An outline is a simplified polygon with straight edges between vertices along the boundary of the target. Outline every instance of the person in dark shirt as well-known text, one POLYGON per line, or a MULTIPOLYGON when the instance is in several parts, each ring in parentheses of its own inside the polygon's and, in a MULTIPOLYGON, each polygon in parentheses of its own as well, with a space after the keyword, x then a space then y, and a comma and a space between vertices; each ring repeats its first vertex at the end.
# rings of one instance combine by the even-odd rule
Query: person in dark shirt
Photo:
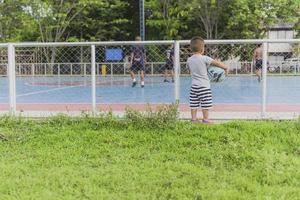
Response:
MULTIPOLYGON (((132 87, 135 87, 137 83, 135 76, 135 73, 139 73, 137 72, 140 71, 141 85, 142 89, 144 86, 144 76, 146 57, 146 52, 144 46, 141 44, 137 44, 131 48, 131 63, 130 72, 132 80, 132 87)), ((137 41, 141 41, 141 37, 139 36, 138 36, 134 39, 137 41)))
POLYGON ((261 74, 263 63, 263 51, 262 44, 258 44, 256 50, 255 48, 253 58, 255 61, 255 74, 256 74, 258 78, 258 82, 262 81, 261 80, 261 74))
POLYGON ((172 44, 166 51, 166 56, 165 71, 165 75, 164 82, 169 82, 168 78, 168 74, 170 74, 170 75, 173 83, 174 81, 174 49, 172 44))

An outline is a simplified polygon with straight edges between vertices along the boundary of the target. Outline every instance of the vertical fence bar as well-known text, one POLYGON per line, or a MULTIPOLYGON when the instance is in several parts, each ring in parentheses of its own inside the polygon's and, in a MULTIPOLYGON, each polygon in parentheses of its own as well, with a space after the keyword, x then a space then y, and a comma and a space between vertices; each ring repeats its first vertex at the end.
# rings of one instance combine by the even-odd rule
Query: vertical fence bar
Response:
POLYGON ((123 65, 123 74, 125 77, 126 73, 126 60, 123 65))
POLYGON ((265 118, 266 116, 266 104, 267 90, 267 68, 268 50, 268 45, 265 41, 263 44, 263 58, 262 75, 262 94, 261 111, 261 118, 265 118))
POLYGON ((86 62, 84 65, 84 76, 86 76, 87 75, 86 70, 86 62))
POLYGON ((8 70, 9 88, 9 109, 10 115, 14 116, 16 113, 16 84, 15 63, 15 47, 12 45, 14 44, 9 44, 8 47, 8 70))
POLYGON ((91 45, 91 80, 92 78, 91 82, 91 86, 92 92, 91 90, 92 96, 92 112, 94 116, 96 112, 96 59, 95 61, 96 57, 96 54, 95 45, 91 45))
POLYGON ((35 65, 33 64, 31 64, 31 75, 34 76, 35 76, 35 65))
POLYGON ((279 74, 281 75, 282 73, 282 62, 280 62, 280 67, 279 65, 280 69, 279 68, 280 72, 279 74))
POLYGON ((22 71, 21 66, 20 64, 17 64, 18 68, 17 66, 18 71, 18 75, 22 75, 22 71))
POLYGON ((175 92, 174 90, 175 98, 175 102, 179 103, 180 95, 180 64, 180 46, 179 41, 175 41, 174 44, 174 61, 175 83, 175 92))
POLYGON ((73 64, 71 62, 70 67, 70 71, 72 77, 73 74, 73 64))
POLYGON ((113 74, 113 63, 110 64, 111 68, 110 66, 111 70, 111 74, 110 74, 112 78, 113 74))
POLYGON ((153 61, 151 64, 151 74, 153 77, 154 74, 154 70, 153 61))
POLYGON ((298 45, 297 58, 297 73, 299 73, 300 63, 300 42, 298 45))

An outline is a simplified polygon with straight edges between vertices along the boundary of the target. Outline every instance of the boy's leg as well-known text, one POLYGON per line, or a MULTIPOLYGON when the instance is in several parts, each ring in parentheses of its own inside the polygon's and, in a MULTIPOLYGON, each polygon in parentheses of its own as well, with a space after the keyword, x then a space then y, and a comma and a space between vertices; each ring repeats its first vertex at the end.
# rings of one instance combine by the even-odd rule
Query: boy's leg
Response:
POLYGON ((196 121, 197 119, 197 109, 191 109, 191 121, 196 121))
POLYGON ((197 109, 198 109, 200 105, 200 101, 198 93, 199 93, 199 87, 193 85, 190 90, 190 97, 189 97, 191 112, 191 121, 196 121, 197 119, 197 109))
POLYGON ((135 80, 135 75, 133 71, 131 69, 130 73, 132 80, 135 80))
POLYGON ((172 69, 171 72, 172 82, 174 82, 174 69, 172 69))
POLYGON ((259 83, 261 80, 261 70, 259 69, 255 71, 256 76, 257 75, 259 83))
POLYGON ((255 65, 255 70, 256 68, 255 74, 256 74, 258 78, 258 82, 262 81, 261 80, 261 75, 262 63, 263 65, 262 60, 256 60, 255 65))
POLYGON ((202 109, 203 117, 204 122, 205 121, 209 121, 209 109, 202 109))
POLYGON ((168 71, 169 70, 165 69, 164 80, 164 82, 168 82, 167 78, 168 76, 168 71))
POLYGON ((212 107, 212 93, 210 88, 202 87, 200 90, 200 95, 199 93, 200 98, 202 111, 203 117, 203 123, 210 123, 209 118, 209 109, 213 108, 212 107))
POLYGON ((144 70, 142 70, 140 71, 141 83, 141 87, 144 87, 144 70))
POLYGON ((132 87, 135 87, 137 82, 136 81, 134 72, 134 68, 132 65, 130 72, 130 73, 132 80, 132 87))

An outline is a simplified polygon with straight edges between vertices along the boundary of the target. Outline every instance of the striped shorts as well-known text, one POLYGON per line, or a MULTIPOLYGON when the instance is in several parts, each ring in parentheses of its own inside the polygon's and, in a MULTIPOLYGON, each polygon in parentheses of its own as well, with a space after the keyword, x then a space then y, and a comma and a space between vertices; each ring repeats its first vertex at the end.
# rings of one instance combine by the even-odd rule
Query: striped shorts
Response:
POLYGON ((194 85, 192 85, 190 92, 190 108, 193 109, 199 108, 201 106, 202 109, 208 109, 212 108, 212 95, 211 90, 210 88, 202 87, 194 85))

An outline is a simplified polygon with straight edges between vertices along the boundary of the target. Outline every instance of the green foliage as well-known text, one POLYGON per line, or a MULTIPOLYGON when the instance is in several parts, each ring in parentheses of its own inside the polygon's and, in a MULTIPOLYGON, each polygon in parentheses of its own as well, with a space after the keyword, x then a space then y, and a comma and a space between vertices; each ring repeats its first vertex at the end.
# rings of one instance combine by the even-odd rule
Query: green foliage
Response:
POLYGON ((142 119, 117 119, 109 113, 95 118, 85 115, 80 118, 71 118, 62 116, 41 120, 18 118, 0 118, 0 132, 7 140, 0 140, 0 180, 0 199, 16 199, 138 199, 258 199, 299 199, 300 178, 299 170, 300 166, 299 152, 300 140, 300 121, 237 121, 224 124, 211 126, 199 124, 191 124, 187 122, 174 121, 176 127, 160 129, 156 124, 151 128, 135 127, 136 123, 140 123, 142 119))
POLYGON ((263 38, 266 34, 269 27, 276 23, 280 21, 289 22, 296 22, 300 16, 300 12, 297 8, 298 0, 264 0, 266 1, 256 0, 251 1, 245 0, 234 0, 230 5, 231 15, 227 29, 235 38, 263 38))
POLYGON ((157 108, 157 110, 154 110, 149 106, 146 112, 142 112, 130 109, 130 108, 126 109, 126 113, 125 118, 128 122, 129 124, 135 128, 145 129, 160 130, 168 128, 171 128, 175 126, 178 119, 179 114, 178 111, 178 107, 175 103, 170 105, 165 105, 157 108))
MULTIPOLYGON (((0 31, 1 41, 5 42, 10 41, 43 41, 47 42, 70 41, 127 40, 133 40, 136 35, 139 34, 139 8, 138 1, 132 0, 76 0, 72 1, 66 0, 57 1, 53 0, 7 0, 0 3, 0 31)), ((296 23, 295 30, 299 30, 299 24, 300 12, 298 0, 193 0, 189 1, 179 0, 145 0, 146 30, 146 39, 151 40, 160 39, 188 39, 195 35, 199 35, 204 38, 211 39, 254 38, 264 38, 269 27, 279 22, 287 22, 296 23)), ((55 59, 55 53, 52 53, 52 59, 55 59)))
POLYGON ((158 38, 163 39, 180 39, 180 34, 181 36, 180 30, 188 29, 186 25, 182 23, 184 19, 188 16, 188 11, 183 5, 183 1, 173 0, 161 0, 163 1, 155 0, 149 0, 145 2, 145 8, 147 11, 147 22, 146 20, 147 29, 150 33, 147 39, 154 39, 158 38))

